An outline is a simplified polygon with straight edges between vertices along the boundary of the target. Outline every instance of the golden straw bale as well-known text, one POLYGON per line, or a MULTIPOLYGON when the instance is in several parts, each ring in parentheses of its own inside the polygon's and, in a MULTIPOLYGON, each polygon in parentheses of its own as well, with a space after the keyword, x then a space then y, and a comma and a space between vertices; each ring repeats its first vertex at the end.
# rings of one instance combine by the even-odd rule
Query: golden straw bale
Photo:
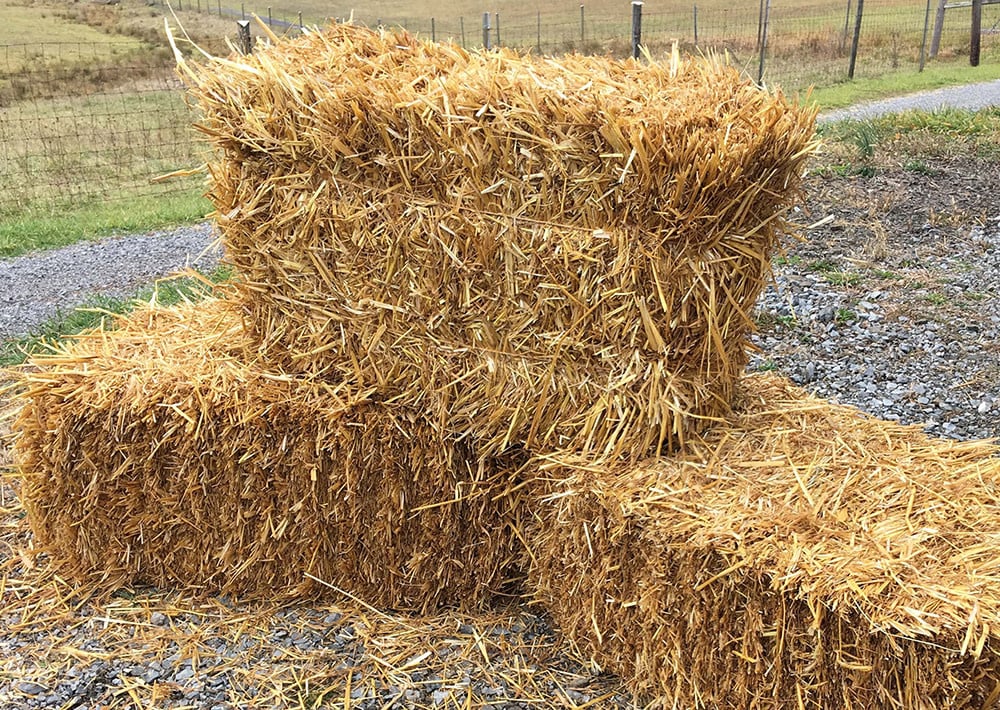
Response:
POLYGON ((686 430, 727 412, 733 383, 744 369, 751 307, 770 275, 769 261, 813 144, 814 112, 755 87, 734 69, 713 61, 621 62, 599 57, 536 58, 505 50, 485 54, 339 24, 321 32, 278 43, 250 57, 180 66, 204 114, 200 127, 216 147, 210 191, 229 256, 241 274, 243 313, 262 354, 289 370, 317 373, 435 413, 435 423, 451 434, 474 436, 487 453, 523 444, 536 453, 562 449, 633 459, 681 442, 686 430))
POLYGON ((37 540, 64 564, 64 574, 109 588, 128 583, 183 587, 255 598, 282 599, 330 593, 309 574, 381 607, 424 610, 441 605, 475 607, 486 602, 503 585, 516 552, 508 526, 516 496, 507 496, 509 472, 495 460, 478 458, 467 444, 443 441, 423 419, 406 408, 372 404, 366 392, 270 372, 242 359, 247 346, 239 317, 224 301, 210 300, 199 304, 139 310, 112 332, 95 331, 51 355, 39 357, 22 373, 15 459, 23 478, 22 497, 37 540))
POLYGON ((561 628, 605 669, 621 674, 635 690, 671 708, 994 708, 1000 694, 1000 463, 993 443, 945 441, 814 398, 775 376, 752 376, 741 382, 733 419, 708 431, 685 454, 636 466, 601 467, 554 459, 544 466, 546 481, 528 539, 533 563, 528 583, 561 628))

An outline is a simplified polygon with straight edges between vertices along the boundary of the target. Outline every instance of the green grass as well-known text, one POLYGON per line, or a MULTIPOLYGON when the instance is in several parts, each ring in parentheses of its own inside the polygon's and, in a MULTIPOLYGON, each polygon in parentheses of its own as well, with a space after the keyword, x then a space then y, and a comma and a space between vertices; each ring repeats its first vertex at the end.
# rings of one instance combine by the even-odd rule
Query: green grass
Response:
POLYGON ((936 170, 929 161, 933 157, 940 157, 960 152, 990 158, 1000 157, 1000 106, 978 110, 944 108, 931 111, 909 111, 861 120, 846 120, 819 125, 818 133, 826 142, 836 144, 838 158, 821 169, 834 174, 868 176, 875 173, 880 163, 876 158, 876 151, 884 149, 889 151, 897 161, 901 159, 905 171, 932 175, 936 170))
POLYGON ((847 286, 851 286, 858 285, 863 280, 860 274, 841 271, 826 271, 824 275, 825 280, 832 285, 847 286))
POLYGON ((27 336, 0 343, 0 367, 10 367, 23 363, 31 354, 48 351, 52 345, 84 331, 93 329, 112 319, 116 315, 128 313, 139 304, 147 304, 152 301, 165 306, 174 305, 185 300, 201 300, 212 293, 212 284, 222 283, 232 277, 232 271, 225 267, 220 267, 207 276, 208 284, 203 280, 190 277, 163 280, 150 287, 141 290, 131 298, 93 297, 77 308, 63 312, 45 322, 27 336))
POLYGON ((0 217, 0 257, 11 257, 33 250, 60 247, 82 240, 102 237, 113 233, 140 232, 174 225, 187 224, 201 220, 211 209, 210 203, 196 191, 154 197, 146 197, 125 201, 92 202, 69 211, 33 211, 6 218, 0 217))
POLYGON ((872 78, 857 78, 853 81, 844 80, 825 86, 818 86, 813 89, 811 100, 820 106, 822 110, 832 110, 872 100, 982 81, 988 81, 1000 78, 1000 63, 981 64, 978 68, 969 67, 967 61, 959 60, 953 63, 944 64, 930 63, 921 74, 913 69, 906 72, 898 72, 872 78))
POLYGON ((204 144, 199 143, 191 124, 195 116, 185 106, 182 93, 157 79, 154 87, 126 93, 111 92, 17 103, 0 109, 0 133, 4 158, 0 163, 0 209, 8 214, 38 205, 77 205, 108 198, 128 199, 144 194, 161 193, 165 190, 149 183, 151 178, 180 169, 192 168, 204 162, 204 144))

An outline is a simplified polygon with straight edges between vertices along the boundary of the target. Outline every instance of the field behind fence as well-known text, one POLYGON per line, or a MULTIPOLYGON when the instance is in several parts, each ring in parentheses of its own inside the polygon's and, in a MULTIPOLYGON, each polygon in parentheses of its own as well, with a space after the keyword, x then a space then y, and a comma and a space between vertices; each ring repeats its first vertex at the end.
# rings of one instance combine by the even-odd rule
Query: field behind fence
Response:
MULTIPOLYGON (((207 159, 192 122, 196 119, 173 72, 171 52, 146 41, 121 37, 101 43, 37 43, 0 46, 0 217, 29 211, 60 209, 100 200, 131 200, 199 190, 205 175, 194 170, 207 159), (193 171, 157 182, 156 177, 180 171, 193 171)), ((815 85, 826 85, 846 79, 856 8, 846 2, 772 7, 768 13, 764 81, 794 91, 815 85)), ((630 50, 630 6, 617 2, 613 8, 572 5, 568 11, 489 11, 489 42, 548 54, 576 51, 627 55, 630 50)), ((650 3, 643 9, 642 41, 656 57, 677 41, 685 52, 724 53, 755 78, 760 68, 760 14, 758 6, 729 6, 709 3, 664 11, 650 3)), ((926 5, 875 5, 865 11, 861 27, 856 77, 870 77, 892 72, 917 72, 923 43, 926 5)), ((235 8, 220 0, 180 0, 174 5, 184 23, 198 23, 199 14, 222 16, 236 38, 236 20, 255 13, 278 34, 298 33, 300 24, 321 23, 328 19, 307 6, 302 12, 245 4, 235 8)), ((473 50, 484 45, 484 13, 417 17, 391 16, 385 15, 353 17, 366 24, 404 27, 425 37, 458 42, 473 50)), ((940 42, 939 58, 968 63, 969 10, 949 9, 940 42)), ((1000 4, 983 8, 983 62, 1000 60, 1000 4)))

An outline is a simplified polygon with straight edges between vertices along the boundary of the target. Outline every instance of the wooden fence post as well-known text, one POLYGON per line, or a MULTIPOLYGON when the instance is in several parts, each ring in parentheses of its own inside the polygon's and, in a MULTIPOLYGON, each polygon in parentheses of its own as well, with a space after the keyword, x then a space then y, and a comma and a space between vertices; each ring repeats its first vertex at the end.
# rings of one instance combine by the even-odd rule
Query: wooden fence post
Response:
POLYGON ((633 0, 632 5, 632 24, 631 33, 632 57, 638 59, 640 54, 641 36, 641 28, 642 10, 643 4, 642 0, 633 0))
POLYGON ((980 63, 981 37, 982 0, 972 0, 972 11, 970 41, 970 65, 973 67, 978 67, 980 63))
POLYGON ((864 0, 858 0, 856 14, 852 45, 849 65, 848 78, 853 80, 855 71, 857 54, 863 13, 863 4, 864 0))
POLYGON ((244 55, 249 55, 252 51, 252 40, 250 30, 250 22, 246 20, 237 21, 238 29, 238 41, 240 52, 244 55))
POLYGON ((939 0, 938 6, 936 11, 935 22, 929 52, 929 58, 935 58, 938 54, 945 15, 947 0, 939 0))

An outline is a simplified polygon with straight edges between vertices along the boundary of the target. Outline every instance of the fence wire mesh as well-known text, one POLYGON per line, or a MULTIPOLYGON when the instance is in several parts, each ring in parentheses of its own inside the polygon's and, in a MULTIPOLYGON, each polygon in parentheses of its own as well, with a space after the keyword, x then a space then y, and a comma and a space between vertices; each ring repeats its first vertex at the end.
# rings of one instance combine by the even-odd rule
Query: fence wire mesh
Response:
POLYGON ((145 51, 129 43, 73 44, 7 46, 0 48, 0 212, 22 211, 36 207, 63 208, 77 203, 106 199, 120 200, 190 189, 197 184, 198 177, 155 182, 156 176, 195 166, 204 160, 192 125, 195 115, 187 105, 166 53, 145 51))

